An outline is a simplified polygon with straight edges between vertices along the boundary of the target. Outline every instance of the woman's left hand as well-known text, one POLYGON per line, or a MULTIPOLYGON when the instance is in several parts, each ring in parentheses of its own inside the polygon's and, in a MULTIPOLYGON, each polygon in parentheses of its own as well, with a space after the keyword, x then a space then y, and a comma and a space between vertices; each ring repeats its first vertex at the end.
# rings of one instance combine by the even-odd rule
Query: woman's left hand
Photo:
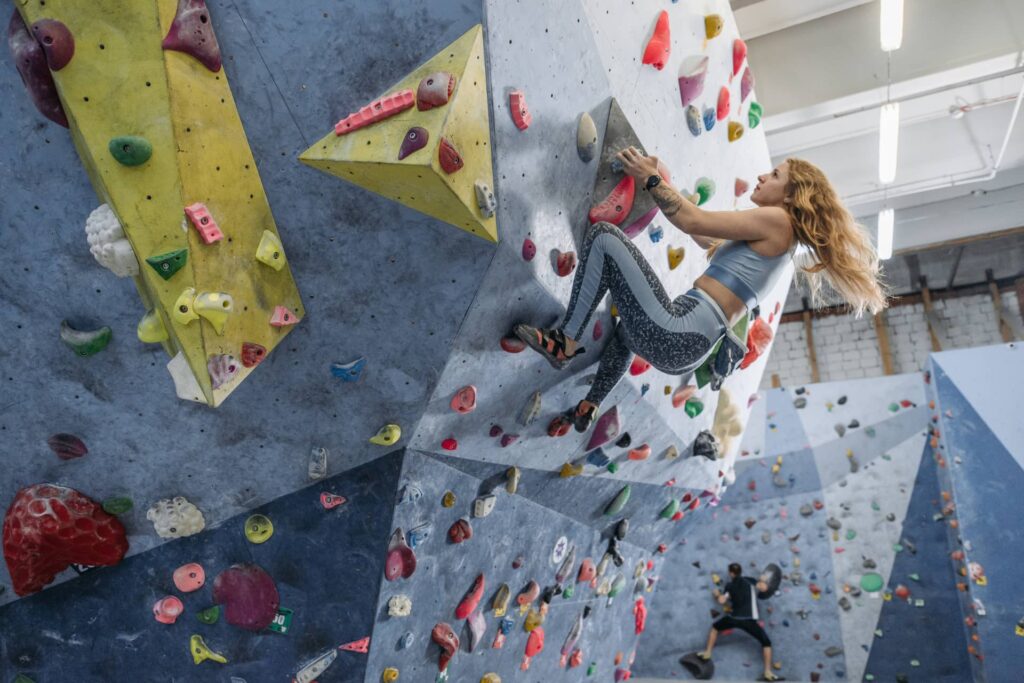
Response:
POLYGON ((643 156, 635 147, 629 147, 617 153, 617 158, 622 162, 624 172, 632 176, 637 180, 645 182, 647 178, 653 175, 659 175, 659 162, 657 157, 651 156, 643 156))

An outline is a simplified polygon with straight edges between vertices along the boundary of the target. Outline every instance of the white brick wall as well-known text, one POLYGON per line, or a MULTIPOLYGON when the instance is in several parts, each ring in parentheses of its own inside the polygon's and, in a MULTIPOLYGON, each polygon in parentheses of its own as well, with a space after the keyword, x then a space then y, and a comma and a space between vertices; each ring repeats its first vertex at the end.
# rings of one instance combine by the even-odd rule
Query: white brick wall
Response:
MULTIPOLYGON (((882 361, 872 317, 867 315, 858 321, 851 316, 832 316, 812 321, 815 350, 822 382, 883 375, 882 361)), ((985 294, 935 302, 933 309, 945 326, 945 338, 941 340, 944 350, 996 344, 1002 341, 990 296, 985 294)), ((889 308, 886 315, 894 373, 904 373, 922 370, 932 347, 922 304, 889 308)), ((784 386, 796 386, 812 382, 803 320, 780 324, 771 349, 762 381, 762 388, 770 388, 772 374, 778 374, 784 386)), ((1002 293, 1002 303, 1005 310, 1020 321, 1016 292, 1002 293)))

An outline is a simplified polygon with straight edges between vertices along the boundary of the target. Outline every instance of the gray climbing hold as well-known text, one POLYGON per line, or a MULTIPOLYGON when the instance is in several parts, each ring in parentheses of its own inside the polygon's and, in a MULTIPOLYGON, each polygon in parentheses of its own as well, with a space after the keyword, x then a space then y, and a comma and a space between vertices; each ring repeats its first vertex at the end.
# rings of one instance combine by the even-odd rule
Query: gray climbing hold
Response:
POLYGON ((541 393, 538 391, 534 391, 522 408, 519 417, 519 423, 527 427, 534 422, 541 412, 542 402, 541 393))
POLYGON ((860 424, 858 420, 854 419, 848 424, 848 428, 850 429, 854 429, 859 428, 860 424))
POLYGON ((837 404, 840 405, 844 405, 847 401, 847 397, 848 396, 844 395, 838 398, 837 400, 837 404))
POLYGON ((813 507, 809 504, 805 504, 800 507, 799 512, 802 516, 807 517, 813 514, 813 507))
POLYGON ((841 438, 845 434, 846 428, 842 423, 836 423, 834 429, 841 438))
POLYGON ((774 485, 777 487, 784 488, 788 486, 788 481, 780 475, 775 475, 772 480, 774 485))
POLYGON ((585 162, 590 162, 596 156, 596 148, 598 140, 598 132, 594 121, 588 112, 583 112, 580 117, 577 132, 577 148, 580 159, 585 162))
POLYGON ((838 646, 831 646, 825 649, 824 654, 828 657, 835 657, 843 653, 843 648, 838 646))
POLYGON ((797 409, 802 409, 806 406, 807 402, 806 398, 802 397, 798 397, 798 398, 794 400, 794 407, 797 409))
POLYGON ((839 599, 838 603, 841 608, 845 611, 849 611, 851 608, 851 604, 849 600, 845 595, 839 599))
POLYGON ((867 569, 874 569, 877 567, 877 563, 873 559, 865 558, 863 562, 863 567, 867 569))
POLYGON ((841 522, 833 517, 830 517, 826 523, 828 527, 834 530, 840 529, 842 525, 841 522))

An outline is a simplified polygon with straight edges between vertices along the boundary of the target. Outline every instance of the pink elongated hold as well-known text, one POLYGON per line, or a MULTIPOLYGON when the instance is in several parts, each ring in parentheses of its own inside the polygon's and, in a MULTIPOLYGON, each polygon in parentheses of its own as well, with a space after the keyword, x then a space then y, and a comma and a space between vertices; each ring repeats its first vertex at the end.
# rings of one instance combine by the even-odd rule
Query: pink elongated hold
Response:
POLYGON ((415 102, 415 96, 411 89, 405 89, 379 98, 337 122, 334 128, 336 136, 344 135, 395 115, 412 107, 415 102))

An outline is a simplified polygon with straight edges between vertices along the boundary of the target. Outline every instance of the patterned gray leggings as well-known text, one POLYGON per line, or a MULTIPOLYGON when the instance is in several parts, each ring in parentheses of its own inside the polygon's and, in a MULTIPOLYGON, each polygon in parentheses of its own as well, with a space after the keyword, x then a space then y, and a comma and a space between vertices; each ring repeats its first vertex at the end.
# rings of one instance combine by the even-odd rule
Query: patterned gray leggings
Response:
POLYGON ((676 375, 690 374, 706 360, 713 346, 725 331, 726 322, 717 308, 703 293, 695 288, 671 301, 659 280, 638 249, 620 229, 609 223, 601 222, 589 227, 581 249, 580 263, 575 273, 570 301, 560 330, 579 342, 600 300, 609 292, 618 310, 620 321, 601 357, 596 379, 586 397, 587 401, 600 405, 628 369, 633 353, 639 355, 660 371, 676 375))

